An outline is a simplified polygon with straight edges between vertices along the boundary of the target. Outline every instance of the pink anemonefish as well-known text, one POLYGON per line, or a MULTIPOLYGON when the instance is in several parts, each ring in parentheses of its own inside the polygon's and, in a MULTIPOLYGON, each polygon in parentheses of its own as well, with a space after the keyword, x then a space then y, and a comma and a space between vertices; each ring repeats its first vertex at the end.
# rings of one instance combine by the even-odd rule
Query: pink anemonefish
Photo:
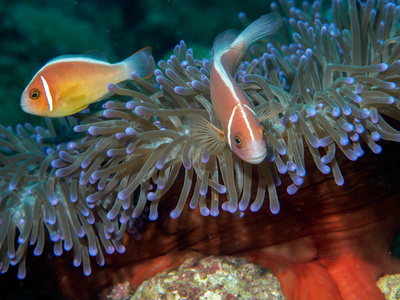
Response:
POLYGON ((228 30, 218 35, 214 40, 213 57, 213 63, 210 76, 210 91, 212 106, 222 130, 217 128, 199 115, 191 114, 189 121, 192 123, 193 134, 198 136, 207 147, 210 153, 221 150, 227 143, 232 150, 238 157, 247 162, 253 164, 259 164, 267 157, 267 149, 264 137, 264 127, 260 123, 259 119, 253 110, 253 105, 238 85, 233 77, 236 70, 250 46, 258 40, 268 35, 274 34, 282 25, 282 19, 277 13, 271 13, 261 17, 253 22, 243 31, 238 35, 234 30, 228 30))
POLYGON ((107 88, 108 83, 118 84, 130 78, 132 72, 136 72, 141 78, 146 78, 152 75, 154 70, 154 63, 151 53, 151 47, 146 47, 121 62, 113 64, 108 63, 104 55, 97 51, 90 51, 82 55, 65 55, 57 57, 51 60, 39 70, 25 89, 22 94, 21 99, 21 106, 24 111, 31 114, 47 117, 61 117, 71 115, 85 108, 90 104, 106 98, 111 95, 107 88))

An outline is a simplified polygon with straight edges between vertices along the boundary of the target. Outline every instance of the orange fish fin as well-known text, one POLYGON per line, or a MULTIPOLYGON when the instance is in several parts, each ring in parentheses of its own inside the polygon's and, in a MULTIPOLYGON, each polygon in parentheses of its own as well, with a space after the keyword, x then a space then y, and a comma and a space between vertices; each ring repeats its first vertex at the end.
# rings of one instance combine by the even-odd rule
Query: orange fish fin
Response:
POLYGON ((71 84, 65 85, 64 85, 61 91, 61 95, 62 97, 66 96, 67 97, 70 95, 79 95, 83 87, 82 83, 79 82, 71 84))
MULTIPOLYGON (((86 105, 90 104, 86 98, 86 94, 84 94, 84 88, 82 83, 78 82, 68 86, 64 86, 62 90, 58 91, 60 92, 59 97, 60 99, 64 99, 71 105, 75 106, 80 104, 85 105, 86 105)), ((92 102, 96 102, 97 100, 98 99, 91 101, 92 102)))
MULTIPOLYGON (((62 99, 63 98, 67 98, 71 103, 82 103, 87 106, 88 105, 92 103, 100 101, 111 97, 113 94, 112 92, 108 92, 99 98, 97 99, 86 99, 86 95, 81 92, 84 90, 82 83, 77 83, 65 88, 64 89, 61 94, 62 99), (74 95, 76 96, 71 96, 74 95)), ((125 81, 123 82, 117 84, 117 85, 122 88, 126 83, 125 81)))
POLYGON ((122 63, 126 65, 126 66, 129 71, 129 75, 131 74, 130 73, 134 72, 140 77, 144 79, 148 78, 153 74, 154 70, 154 60, 151 53, 152 50, 151 47, 147 47, 138 51, 129 57, 122 61, 122 63))
MULTIPOLYGON (((67 105, 70 109, 76 107, 71 114, 73 114, 87 107, 91 103, 99 101, 98 99, 87 99, 87 95, 86 94, 82 92, 83 88, 82 83, 76 83, 68 87, 64 87, 60 94, 60 99, 63 99, 63 105, 67 107, 67 105)), ((111 93, 108 94, 111 95, 111 93)), ((61 106, 60 109, 62 109, 61 106)))
POLYGON ((190 134, 201 147, 206 149, 211 154, 215 154, 223 150, 223 148, 227 145, 225 140, 223 131, 212 124, 204 118, 197 114, 192 113, 187 115, 187 118, 189 125, 190 134))

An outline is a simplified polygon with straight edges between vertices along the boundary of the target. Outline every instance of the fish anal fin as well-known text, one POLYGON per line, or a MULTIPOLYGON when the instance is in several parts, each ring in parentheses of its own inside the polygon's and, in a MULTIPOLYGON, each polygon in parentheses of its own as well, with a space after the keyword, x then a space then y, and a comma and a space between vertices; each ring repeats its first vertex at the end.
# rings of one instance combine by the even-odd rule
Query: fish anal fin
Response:
POLYGON ((225 140, 223 131, 212 124, 207 120, 201 116, 197 114, 192 113, 187 115, 190 131, 191 136, 193 137, 198 145, 204 149, 206 149, 211 154, 216 154, 222 151, 225 146, 227 145, 225 140))

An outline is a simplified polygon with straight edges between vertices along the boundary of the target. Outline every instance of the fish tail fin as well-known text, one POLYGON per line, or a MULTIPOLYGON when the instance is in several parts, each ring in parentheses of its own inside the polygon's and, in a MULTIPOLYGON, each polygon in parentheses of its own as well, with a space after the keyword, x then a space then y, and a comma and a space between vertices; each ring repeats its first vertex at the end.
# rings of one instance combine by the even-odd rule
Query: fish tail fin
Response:
POLYGON ((130 74, 133 72, 137 73, 138 76, 144 79, 148 78, 153 74, 154 70, 154 60, 151 53, 151 47, 145 47, 124 60, 122 62, 126 66, 129 73, 128 78, 130 78, 130 74))
POLYGON ((221 55, 226 51, 230 49, 233 42, 235 41, 239 34, 235 30, 231 29, 229 29, 225 31, 219 34, 218 34, 213 43, 213 59, 215 60, 219 60, 221 55))
POLYGON ((258 40, 266 36, 275 34, 282 25, 282 17, 277 13, 271 13, 262 16, 254 21, 247 27, 241 32, 237 39, 233 42, 232 47, 235 47, 237 43, 239 45, 243 43, 245 44, 247 49, 249 47, 258 40))
POLYGON ((213 61, 220 61, 222 56, 226 56, 226 61, 230 61, 230 69, 226 69, 231 73, 239 64, 248 48, 258 40, 266 36, 274 34, 282 25, 282 17, 277 13, 270 13, 261 17, 253 22, 239 34, 234 30, 230 29, 221 33, 215 38, 213 48, 213 61))

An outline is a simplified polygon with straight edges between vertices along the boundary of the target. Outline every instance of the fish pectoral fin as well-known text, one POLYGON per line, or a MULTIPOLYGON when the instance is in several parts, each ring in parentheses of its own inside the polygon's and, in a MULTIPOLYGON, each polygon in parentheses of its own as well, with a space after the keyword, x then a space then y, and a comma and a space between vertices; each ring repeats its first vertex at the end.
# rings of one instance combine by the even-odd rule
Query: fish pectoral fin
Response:
POLYGON ((271 110, 272 109, 266 109, 262 110, 256 114, 259 120, 259 122, 263 122, 268 119, 281 113, 284 113, 290 109, 290 107, 285 108, 281 107, 278 107, 271 110))
POLYGON ((86 108, 87 108, 90 103, 87 103, 87 100, 85 95, 78 95, 76 96, 67 98, 68 101, 64 101, 63 103, 60 103, 59 109, 68 111, 68 115, 71 115, 76 113, 86 108))
POLYGON ((74 84, 67 86, 62 89, 60 97, 66 97, 70 98, 81 97, 79 96, 73 96, 82 94, 82 90, 83 88, 82 83, 74 83, 74 84))
POLYGON ((216 127, 203 117, 198 114, 192 113, 187 115, 187 119, 189 124, 190 134, 195 140, 195 142, 203 148, 207 150, 210 154, 216 154, 221 151, 227 144, 225 140, 223 131, 216 127))

